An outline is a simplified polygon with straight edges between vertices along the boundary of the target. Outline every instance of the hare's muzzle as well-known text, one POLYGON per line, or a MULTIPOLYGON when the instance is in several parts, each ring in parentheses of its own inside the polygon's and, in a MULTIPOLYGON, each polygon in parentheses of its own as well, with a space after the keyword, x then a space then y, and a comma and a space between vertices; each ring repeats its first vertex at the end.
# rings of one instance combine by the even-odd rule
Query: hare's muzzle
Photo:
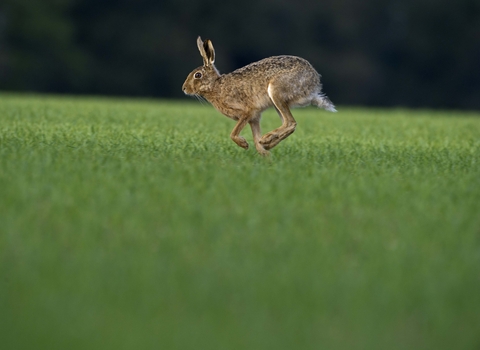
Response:
POLYGON ((185 82, 182 87, 182 92, 183 90, 184 94, 189 95, 190 93, 186 90, 188 90, 186 82, 185 82))

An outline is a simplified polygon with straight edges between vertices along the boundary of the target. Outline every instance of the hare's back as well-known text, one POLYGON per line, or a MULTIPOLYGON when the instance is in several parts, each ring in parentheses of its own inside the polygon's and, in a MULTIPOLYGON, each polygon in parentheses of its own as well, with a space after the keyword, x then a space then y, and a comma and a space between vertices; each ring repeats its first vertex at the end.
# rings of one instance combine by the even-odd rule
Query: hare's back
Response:
POLYGON ((231 73, 234 75, 240 75, 244 77, 256 76, 257 77, 266 77, 271 78, 280 75, 290 75, 307 74, 318 75, 318 74, 309 62, 301 57, 283 55, 285 56, 275 56, 266 58, 238 69, 231 73))

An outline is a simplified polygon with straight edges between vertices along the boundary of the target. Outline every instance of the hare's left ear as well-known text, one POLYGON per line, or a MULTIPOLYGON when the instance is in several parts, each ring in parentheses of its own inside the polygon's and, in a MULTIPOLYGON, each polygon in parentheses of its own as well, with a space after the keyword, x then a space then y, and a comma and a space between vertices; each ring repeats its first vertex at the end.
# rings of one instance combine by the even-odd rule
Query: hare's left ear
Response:
POLYGON ((213 64, 215 60, 215 53, 213 45, 211 41, 206 39, 204 43, 199 35, 197 39, 197 45, 204 62, 204 66, 208 66, 213 65, 213 64))

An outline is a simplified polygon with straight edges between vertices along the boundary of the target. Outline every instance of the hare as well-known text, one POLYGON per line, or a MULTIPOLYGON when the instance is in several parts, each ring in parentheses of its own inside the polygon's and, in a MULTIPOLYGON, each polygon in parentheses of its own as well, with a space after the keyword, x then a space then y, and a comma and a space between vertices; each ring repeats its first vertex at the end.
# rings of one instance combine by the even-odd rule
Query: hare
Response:
POLYGON ((246 124, 250 124, 256 149, 262 155, 268 155, 270 150, 294 132, 296 127, 296 122, 290 111, 290 107, 305 106, 312 104, 332 112, 336 112, 335 107, 328 97, 321 92, 320 76, 310 63, 305 59, 294 56, 275 56, 266 58, 229 73, 221 75, 214 65, 215 59, 215 53, 213 45, 209 39, 204 41, 198 36, 197 45, 203 60, 203 66, 197 68, 190 73, 184 83, 182 89, 185 94, 204 98, 214 106, 218 111, 237 122, 230 136, 235 143, 244 149, 248 149, 249 145, 245 139, 239 135, 246 124), (260 125, 261 113, 270 106, 274 106, 282 121, 282 125, 276 129, 262 136, 260 125))

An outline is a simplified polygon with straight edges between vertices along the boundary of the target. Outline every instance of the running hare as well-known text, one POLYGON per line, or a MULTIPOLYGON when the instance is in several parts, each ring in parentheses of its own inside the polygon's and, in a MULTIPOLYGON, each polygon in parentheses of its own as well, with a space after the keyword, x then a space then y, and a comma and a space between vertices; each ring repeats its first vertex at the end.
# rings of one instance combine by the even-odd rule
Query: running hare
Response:
POLYGON ((215 59, 215 52, 211 40, 202 41, 198 36, 197 45, 204 62, 203 66, 197 68, 189 74, 182 88, 185 94, 203 97, 213 105, 221 113, 238 122, 229 136, 237 145, 247 150, 249 146, 245 139, 239 135, 248 122, 252 130, 256 150, 263 155, 268 155, 270 150, 295 131, 296 122, 288 108, 296 106, 306 106, 312 104, 330 111, 335 112, 335 107, 328 97, 321 92, 320 76, 308 61, 299 57, 291 56, 276 56, 263 59, 236 70, 230 73, 221 75, 214 65, 215 59), (282 120, 282 126, 262 136, 260 126, 261 113, 270 106, 274 106, 282 120))

